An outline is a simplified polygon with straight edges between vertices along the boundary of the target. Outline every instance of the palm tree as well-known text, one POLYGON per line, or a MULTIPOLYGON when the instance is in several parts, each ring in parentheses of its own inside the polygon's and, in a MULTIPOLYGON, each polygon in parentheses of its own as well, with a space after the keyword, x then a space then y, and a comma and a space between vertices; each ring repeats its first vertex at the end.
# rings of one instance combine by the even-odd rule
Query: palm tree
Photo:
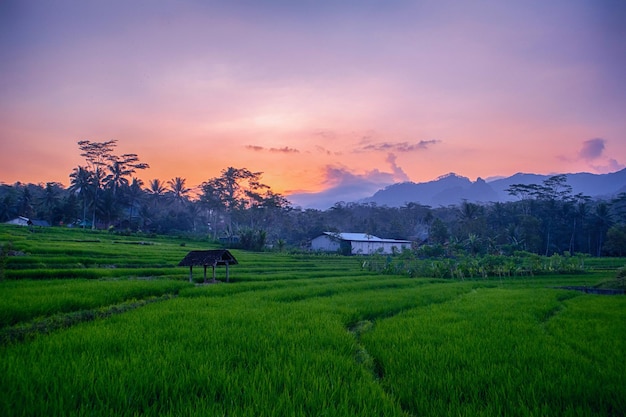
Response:
POLYGON ((108 165, 109 174, 104 178, 105 185, 113 189, 113 195, 115 196, 117 189, 129 185, 129 180, 125 177, 128 177, 135 173, 137 169, 144 169, 149 168, 149 164, 139 162, 139 157, 135 154, 124 154, 120 157, 113 155, 109 156, 110 165, 108 165))
POLYGON ((41 203, 45 211, 47 220, 51 224, 53 224, 54 210, 58 204, 58 200, 59 184, 52 182, 47 182, 45 188, 43 197, 41 199, 41 203))
POLYGON ((142 191, 143 181, 137 178, 133 178, 131 183, 128 189, 129 205, 129 227, 131 227, 134 208, 136 203, 140 200, 142 195, 142 191))
POLYGON ((19 201, 19 211, 21 215, 30 218, 33 213, 33 198, 27 184, 23 189, 19 201))
POLYGON ((93 205, 92 230, 96 228, 96 213, 100 188, 105 175, 103 169, 107 162, 111 160, 113 150, 116 145, 117 140, 112 140, 104 142, 92 142, 88 140, 83 140, 78 142, 79 148, 82 151, 81 156, 83 156, 91 169, 92 175, 91 186, 92 184, 94 192, 93 197, 93 205))
POLYGON ((149 187, 145 189, 146 192, 154 196, 162 196, 167 190, 167 189, 164 183, 158 179, 154 179, 149 181, 149 187))
POLYGON ((608 204, 604 202, 600 202, 596 207, 594 215, 595 219, 594 224, 597 234, 597 256, 601 256, 602 252, 602 247, 604 243, 604 238, 608 230, 609 230, 613 223, 612 215, 611 215, 608 204))
POLYGON ((176 177, 168 181, 169 189, 173 194, 173 199, 177 204, 182 205, 188 201, 188 197, 187 196, 191 190, 185 186, 186 179, 180 177, 176 177))
POLYGON ((576 236, 578 230, 582 231, 584 230, 584 226, 589 215, 589 205, 590 197, 584 196, 581 195, 578 199, 578 201, 574 207, 572 232, 570 240, 569 251, 572 254, 574 254, 576 250, 576 236))
POLYGON ((468 236, 471 234, 478 234, 484 231, 479 225, 483 210, 482 206, 464 200, 461 205, 458 211, 458 218, 460 223, 461 235, 468 236))
POLYGON ((92 184, 92 173, 84 167, 79 166, 73 170, 73 171, 70 175, 71 180, 70 183, 69 191, 77 195, 81 198, 83 206, 83 219, 82 217, 83 229, 85 225, 87 205, 87 199, 89 195, 89 190, 92 184))
POLYGON ((149 181, 149 186, 143 190, 150 195, 151 199, 153 199, 153 203, 156 208, 158 200, 166 193, 167 189, 164 183, 158 179, 154 179, 149 181))
POLYGON ((125 177, 131 174, 132 170, 125 169, 123 165, 118 161, 113 161, 111 165, 107 166, 109 173, 104 179, 104 185, 109 188, 113 190, 113 196, 116 196, 117 189, 124 187, 129 185, 129 181, 125 177))

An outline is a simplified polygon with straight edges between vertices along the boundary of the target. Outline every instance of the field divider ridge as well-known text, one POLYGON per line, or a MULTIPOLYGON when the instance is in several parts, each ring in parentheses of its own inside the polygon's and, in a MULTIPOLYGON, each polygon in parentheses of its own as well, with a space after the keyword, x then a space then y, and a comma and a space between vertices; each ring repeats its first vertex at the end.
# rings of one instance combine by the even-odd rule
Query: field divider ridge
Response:
POLYGON ((22 342, 33 338, 38 335, 47 334, 58 330, 65 329, 80 323, 106 318, 116 314, 127 312, 152 303, 164 301, 177 297, 177 294, 165 294, 160 296, 153 296, 143 299, 133 299, 109 306, 57 314, 43 318, 39 318, 31 321, 0 329, 0 345, 6 345, 11 343, 22 342))

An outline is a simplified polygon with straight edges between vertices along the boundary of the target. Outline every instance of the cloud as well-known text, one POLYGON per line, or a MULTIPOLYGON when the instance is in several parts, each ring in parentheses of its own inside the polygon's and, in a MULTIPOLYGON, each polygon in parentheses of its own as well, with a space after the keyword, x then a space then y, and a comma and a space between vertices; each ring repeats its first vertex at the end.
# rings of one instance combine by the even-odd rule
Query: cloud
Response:
POLYGON ((356 148, 355 152, 366 151, 376 151, 397 152, 404 153, 408 152, 425 150, 432 146, 441 142, 440 140, 436 140, 422 140, 416 143, 402 142, 382 142, 366 144, 360 148, 356 148))
POLYGON ((325 168, 325 177, 324 184, 335 187, 339 186, 344 187, 348 187, 356 189, 365 188, 369 188, 373 185, 377 186, 382 185, 387 185, 394 182, 393 178, 393 174, 382 172, 377 169, 365 172, 364 174, 356 174, 343 167, 339 167, 328 165, 325 168))
POLYGON ((286 147, 278 148, 269 148, 269 152, 278 153, 297 153, 301 152, 297 149, 288 147, 289 146, 284 146, 286 147))
POLYGON ((318 145, 316 145, 315 148, 318 153, 323 154, 329 156, 338 156, 342 155, 342 152, 336 151, 332 151, 328 149, 318 145))
POLYGON ((579 152, 579 157, 585 160, 590 161, 601 157, 605 148, 605 139, 599 138, 595 138, 584 141, 582 147, 579 152))
POLYGON ((396 164, 396 160, 397 158, 395 154, 391 153, 389 153, 386 160, 391 166, 394 175, 394 179, 397 181, 405 182, 410 180, 410 179, 407 174, 403 171, 403 169, 396 164))
POLYGON ((609 173, 618 171, 624 169, 626 166, 615 159, 604 155, 607 141, 602 138, 593 138, 583 142, 582 146, 578 153, 578 158, 583 160, 588 163, 590 167, 594 169, 595 172, 602 173, 609 173))
POLYGON ((611 158, 611 159, 607 160, 605 164, 599 165, 592 164, 592 166, 597 172, 602 173, 610 173, 619 171, 625 168, 626 168, 626 165, 620 163, 616 160, 611 158))
POLYGON ((327 188, 321 192, 313 193, 295 193, 287 195, 288 199, 296 206, 300 206, 305 208, 326 209, 341 201, 346 202, 355 202, 371 196, 379 190, 398 181, 398 179, 404 180, 408 179, 402 169, 395 164, 395 155, 389 154, 387 160, 392 165, 393 173, 383 172, 377 169, 372 170, 361 174, 355 173, 344 167, 339 166, 327 165, 324 169, 324 179, 323 183, 327 188))
POLYGON ((325 129, 319 129, 313 132, 313 136, 319 137, 326 140, 332 140, 336 139, 337 136, 335 132, 331 130, 325 129))
POLYGON ((301 152, 297 149, 286 146, 281 148, 266 148, 261 146, 255 145, 247 145, 246 148, 252 150, 256 152, 263 152, 265 151, 275 153, 287 153, 285 154, 294 153, 299 153, 301 152))

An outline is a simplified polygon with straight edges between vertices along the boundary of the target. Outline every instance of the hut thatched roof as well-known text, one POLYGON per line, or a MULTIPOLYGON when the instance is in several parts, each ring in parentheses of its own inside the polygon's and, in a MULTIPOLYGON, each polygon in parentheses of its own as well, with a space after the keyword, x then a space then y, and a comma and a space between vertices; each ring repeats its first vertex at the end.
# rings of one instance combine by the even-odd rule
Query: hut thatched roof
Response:
POLYGON ((221 249, 223 250, 201 250, 191 251, 179 262, 178 266, 206 266, 229 265, 236 265, 238 263, 234 256, 227 250, 221 249))

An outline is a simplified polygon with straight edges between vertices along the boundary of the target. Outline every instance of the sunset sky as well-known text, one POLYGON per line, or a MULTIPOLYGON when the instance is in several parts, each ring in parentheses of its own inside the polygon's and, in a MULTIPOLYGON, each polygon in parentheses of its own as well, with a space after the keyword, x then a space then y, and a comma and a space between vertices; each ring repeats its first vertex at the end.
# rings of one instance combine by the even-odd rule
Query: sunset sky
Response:
POLYGON ((0 183, 57 181, 67 186, 72 169, 84 163, 77 145, 78 140, 104 141, 117 139, 117 153, 135 153, 151 167, 137 174, 143 180, 183 177, 191 187, 217 176, 229 166, 263 172, 263 182, 283 194, 326 191, 339 201, 370 195, 382 186, 401 181, 425 182, 452 171, 474 180, 529 171, 541 174, 580 172, 606 173, 623 169, 626 163, 626 3, 619 0, 488 1, 330 0, 226 0, 222 1, 108 0, 5 0, 0 3, 0 183))

